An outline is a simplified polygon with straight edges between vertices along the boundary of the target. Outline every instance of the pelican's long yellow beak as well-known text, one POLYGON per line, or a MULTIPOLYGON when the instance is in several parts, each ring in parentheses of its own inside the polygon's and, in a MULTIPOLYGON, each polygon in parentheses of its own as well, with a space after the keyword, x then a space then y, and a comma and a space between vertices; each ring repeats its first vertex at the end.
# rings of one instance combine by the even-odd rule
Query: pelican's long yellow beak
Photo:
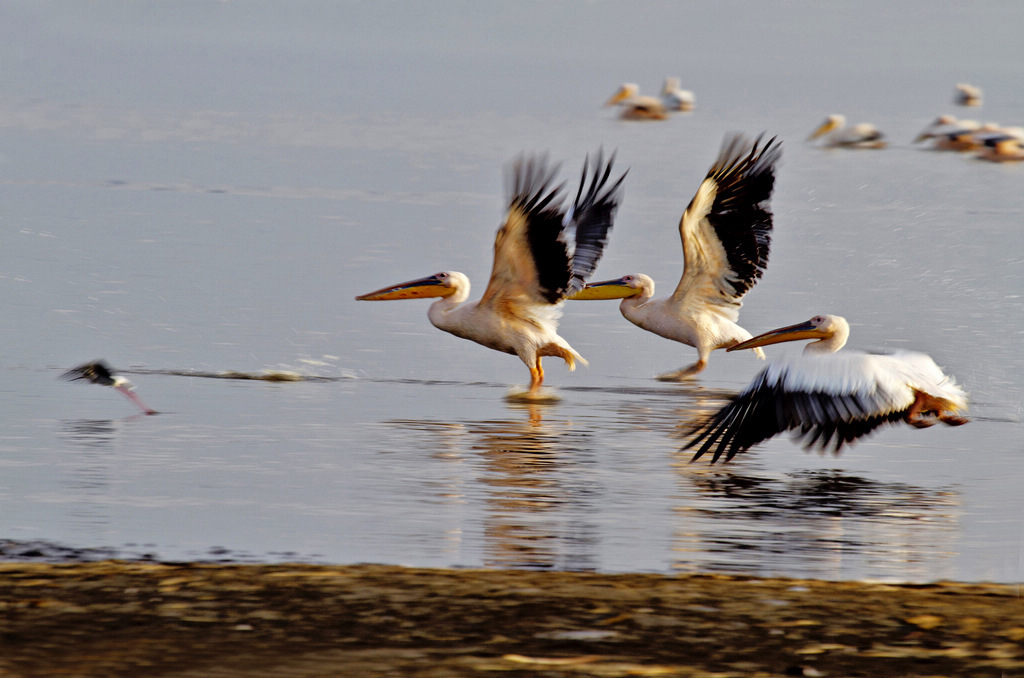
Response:
POLYGON ((632 96, 633 92, 627 87, 622 87, 605 103, 605 107, 616 104, 632 96))
POLYGON ((568 297, 571 300, 599 300, 620 299, 635 296, 641 293, 641 289, 631 286, 626 283, 624 278, 617 279, 593 283, 587 285, 581 290, 575 294, 568 297))
POLYGON ((448 286, 438 273, 421 279, 411 281, 388 287, 369 293, 355 297, 356 300, 374 301, 440 297, 449 296, 455 292, 454 288, 448 286))
POLYGON ((828 119, 823 123, 808 137, 807 141, 813 140, 833 130, 837 127, 837 123, 833 119, 828 119))
POLYGON ((812 324, 810 320, 797 324, 769 331, 728 348, 726 352, 754 348, 779 343, 809 339, 820 339, 829 338, 831 335, 812 324))

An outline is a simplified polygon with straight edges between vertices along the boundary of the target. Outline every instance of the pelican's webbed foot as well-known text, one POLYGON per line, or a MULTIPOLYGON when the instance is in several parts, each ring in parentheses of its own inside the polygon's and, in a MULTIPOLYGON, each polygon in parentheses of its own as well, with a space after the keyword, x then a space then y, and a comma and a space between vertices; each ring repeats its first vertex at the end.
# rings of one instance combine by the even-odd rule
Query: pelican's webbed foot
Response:
POLYGON ((665 382, 682 382, 693 378, 705 369, 706 365, 706 361, 699 361, 692 365, 678 370, 657 375, 655 379, 665 382))

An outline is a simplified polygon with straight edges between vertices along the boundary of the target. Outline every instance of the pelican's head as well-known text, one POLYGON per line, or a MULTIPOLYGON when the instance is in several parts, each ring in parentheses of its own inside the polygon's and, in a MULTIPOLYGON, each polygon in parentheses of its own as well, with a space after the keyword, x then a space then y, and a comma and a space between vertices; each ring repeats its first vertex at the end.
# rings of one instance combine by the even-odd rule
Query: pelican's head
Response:
POLYGON ((639 89, 638 85, 631 83, 624 83, 606 103, 605 106, 614 105, 633 97, 637 96, 639 89))
POLYGON ((821 137, 825 134, 835 130, 841 128, 845 125, 846 121, 845 116, 838 114, 833 114, 828 116, 824 122, 808 137, 808 141, 821 137))
POLYGON ((469 280, 465 275, 459 272, 449 271, 380 289, 376 291, 355 297, 356 300, 376 301, 440 297, 449 297, 461 292, 468 296, 469 280))
POLYGON ((669 76, 665 78, 662 91, 663 94, 668 94, 676 91, 681 88, 681 80, 677 77, 669 76))
POLYGON ((833 352, 844 346, 849 335, 849 326, 846 320, 840 316, 830 315, 818 315, 805 322, 773 330, 762 334, 728 348, 727 351, 747 349, 785 342, 810 339, 818 340, 806 347, 805 351, 816 352, 833 352))
POLYGON ((587 284, 585 288, 568 298, 572 300, 601 300, 629 298, 645 294, 649 296, 653 295, 654 289, 654 281, 645 274, 629 274, 617 279, 587 284))

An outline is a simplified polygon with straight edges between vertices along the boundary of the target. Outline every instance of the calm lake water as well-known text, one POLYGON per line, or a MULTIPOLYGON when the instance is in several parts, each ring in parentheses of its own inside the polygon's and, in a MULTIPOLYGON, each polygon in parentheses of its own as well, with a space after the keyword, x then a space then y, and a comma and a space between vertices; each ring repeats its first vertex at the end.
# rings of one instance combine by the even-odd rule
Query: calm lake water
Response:
POLYGON ((941 10, 931 3, 860 3, 841 10, 796 3, 434 3, 108 3, 9 2, 0 26, 0 329, 0 552, 8 557, 97 557, 515 567, 610 571, 715 571, 836 579, 1020 581, 1024 576, 1024 197, 1024 166, 999 166, 911 145, 916 133, 940 113, 1024 125, 1024 62, 1019 58, 1024 6, 994 1, 941 10), (489 272, 494 233, 504 213, 503 167, 520 152, 549 152, 574 182, 585 155, 603 146, 630 170, 623 204, 597 279, 644 271, 667 293, 683 266, 675 225, 728 131, 778 134, 785 144, 773 204, 776 230, 768 273, 746 300, 740 323, 755 333, 822 313, 844 314, 852 324, 851 348, 926 351, 972 393, 969 426, 883 430, 837 457, 807 453, 782 436, 725 465, 690 464, 680 449, 684 427, 745 385, 761 366, 751 355, 716 352, 702 378, 688 385, 660 384, 651 376, 693 362, 694 350, 645 333, 622 319, 614 302, 568 304, 560 331, 591 364, 571 375, 549 358, 547 384, 562 397, 558 404, 528 407, 505 402, 509 387, 529 380, 521 362, 439 332, 426 321, 427 302, 357 303, 354 295, 442 270, 463 270, 481 293, 489 272), (654 91, 665 75, 678 75, 697 95, 697 110, 660 123, 625 123, 600 106, 624 80, 654 91), (827 151, 803 141, 833 111, 880 126, 892 144, 884 151, 827 151), (158 416, 139 416, 115 391, 59 381, 61 370, 100 356, 129 374, 158 416), (230 371, 286 370, 326 379, 291 384, 185 376, 230 371), (954 108, 952 87, 963 80, 986 89, 982 109, 954 108))

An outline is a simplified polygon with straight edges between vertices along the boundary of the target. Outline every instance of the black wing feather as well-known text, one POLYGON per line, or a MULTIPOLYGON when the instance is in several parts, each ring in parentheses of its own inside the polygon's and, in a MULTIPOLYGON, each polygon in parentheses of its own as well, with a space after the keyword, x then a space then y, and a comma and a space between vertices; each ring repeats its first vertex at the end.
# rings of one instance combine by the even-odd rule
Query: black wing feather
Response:
POLYGON ((603 156, 603 150, 599 150, 589 185, 584 194, 584 187, 587 183, 589 163, 589 155, 585 161, 578 191, 571 210, 571 225, 575 231, 575 246, 571 260, 571 276, 569 282, 569 293, 582 289, 594 271, 603 253, 622 193, 622 185, 628 170, 621 175, 612 185, 608 185, 615 157, 614 152, 605 164, 603 156))
POLYGON ((113 373, 111 369, 101 360, 80 365, 67 371, 61 375, 61 378, 72 381, 79 380, 86 380, 92 383, 101 385, 110 386, 114 384, 113 373))
POLYGON ((804 440, 804 448, 825 450, 832 444, 832 451, 837 454, 843 447, 872 432, 880 426, 902 420, 906 412, 900 410, 877 415, 856 393, 840 396, 822 391, 793 392, 783 389, 784 376, 769 377, 767 368, 759 374, 747 389, 733 397, 725 406, 696 425, 690 431, 691 439, 682 449, 698 448, 691 461, 695 461, 708 452, 712 453, 711 463, 715 463, 724 455, 726 461, 760 443, 788 430, 796 431, 795 438, 804 440))
POLYGON ((717 162, 709 171, 707 177, 717 183, 716 195, 708 218, 724 248, 731 268, 735 273, 735 278, 730 280, 738 297, 744 295, 762 275, 768 262, 773 224, 769 203, 774 187, 776 165, 781 155, 781 147, 774 136, 761 146, 763 135, 758 136, 752 145, 743 134, 733 134, 725 139, 717 162))
POLYGON ((565 215, 556 198, 560 198, 565 183, 552 187, 554 177, 558 167, 549 167, 546 156, 516 160, 513 168, 510 206, 518 209, 527 215, 528 228, 526 237, 536 266, 541 294, 548 303, 556 303, 564 297, 571 275, 569 251, 561 237, 565 215))

